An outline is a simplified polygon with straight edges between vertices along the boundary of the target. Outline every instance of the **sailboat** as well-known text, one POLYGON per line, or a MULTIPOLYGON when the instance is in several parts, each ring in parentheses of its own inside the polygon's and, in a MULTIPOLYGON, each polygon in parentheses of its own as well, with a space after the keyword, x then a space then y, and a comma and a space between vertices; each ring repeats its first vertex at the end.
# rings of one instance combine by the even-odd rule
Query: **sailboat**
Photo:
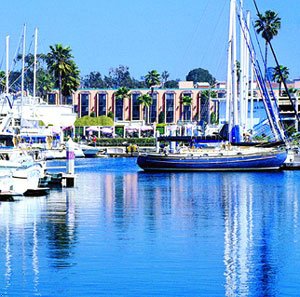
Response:
POLYGON ((244 16, 242 5, 242 1, 240 1, 240 9, 237 9, 237 5, 236 0, 230 0, 230 11, 229 34, 227 89, 226 110, 226 118, 228 125, 228 142, 222 143, 218 146, 213 148, 205 148, 195 149, 178 147, 174 142, 170 144, 171 149, 160 152, 158 144, 156 153, 143 153, 138 156, 137 163, 143 170, 148 171, 224 171, 277 170, 282 166, 287 157, 285 141, 285 134, 281 126, 276 100, 271 99, 255 54, 254 47, 251 40, 249 31, 250 23, 250 15, 244 16), (241 143, 246 127, 246 123, 248 115, 248 82, 249 64, 257 79, 271 129, 275 137, 276 142, 262 145, 256 144, 251 146, 246 143, 241 143), (241 66, 245 76, 244 80, 244 85, 240 85, 240 96, 238 96, 237 64, 236 49, 236 30, 237 16, 241 29, 241 47, 240 54, 243 62, 241 66))

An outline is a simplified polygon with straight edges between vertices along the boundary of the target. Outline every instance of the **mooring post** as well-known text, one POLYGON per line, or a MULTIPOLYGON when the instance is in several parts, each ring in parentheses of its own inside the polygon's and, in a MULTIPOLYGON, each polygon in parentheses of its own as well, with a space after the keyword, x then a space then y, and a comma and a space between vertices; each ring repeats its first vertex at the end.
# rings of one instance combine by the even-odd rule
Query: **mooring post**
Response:
POLYGON ((74 166, 75 159, 74 144, 73 140, 71 138, 67 141, 66 145, 66 149, 67 171, 66 173, 70 174, 74 174, 75 173, 74 166))
POLYGON ((160 132, 157 130, 158 131, 154 131, 156 140, 156 152, 158 153, 160 150, 160 141, 158 139, 160 136, 160 132))
POLYGON ((75 160, 75 151, 74 153, 75 146, 73 140, 70 138, 66 143, 66 173, 63 178, 64 179, 64 183, 63 184, 67 187, 74 187, 75 183, 75 164, 74 166, 75 160))

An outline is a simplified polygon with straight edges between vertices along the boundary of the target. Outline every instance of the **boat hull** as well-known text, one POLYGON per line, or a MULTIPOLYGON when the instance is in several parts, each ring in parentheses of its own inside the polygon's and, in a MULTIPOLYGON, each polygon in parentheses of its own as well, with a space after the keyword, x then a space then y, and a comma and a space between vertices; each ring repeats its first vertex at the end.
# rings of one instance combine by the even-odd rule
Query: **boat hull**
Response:
POLYGON ((201 156, 173 154, 172 155, 150 154, 140 155, 137 160, 137 164, 145 171, 248 171, 271 170, 279 169, 285 161, 287 154, 284 150, 283 151, 275 152, 251 154, 223 156, 224 155, 216 156, 201 156))

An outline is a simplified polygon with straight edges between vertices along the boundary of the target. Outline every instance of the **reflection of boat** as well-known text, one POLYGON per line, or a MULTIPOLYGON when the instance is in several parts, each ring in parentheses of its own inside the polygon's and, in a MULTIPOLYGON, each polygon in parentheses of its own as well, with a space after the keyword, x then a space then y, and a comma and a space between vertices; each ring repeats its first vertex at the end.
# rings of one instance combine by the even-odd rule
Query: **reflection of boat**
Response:
POLYGON ((247 148, 249 149, 233 150, 219 150, 211 149, 194 152, 166 154, 156 153, 143 154, 139 155, 137 163, 141 168, 147 171, 221 171, 244 170, 265 170, 278 169, 286 159, 286 152, 282 150, 253 148, 247 148))

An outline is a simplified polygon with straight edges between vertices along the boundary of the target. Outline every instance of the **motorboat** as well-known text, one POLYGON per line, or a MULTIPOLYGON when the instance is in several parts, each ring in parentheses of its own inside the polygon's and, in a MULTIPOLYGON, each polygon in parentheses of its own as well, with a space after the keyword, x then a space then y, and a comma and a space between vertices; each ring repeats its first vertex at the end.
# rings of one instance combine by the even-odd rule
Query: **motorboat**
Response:
POLYGON ((1 192, 10 191, 16 194, 24 194, 28 190, 34 190, 38 188, 40 178, 43 177, 45 171, 44 164, 40 162, 35 161, 27 152, 19 149, 10 148, 1 148, 0 153, 0 176, 3 177, 1 182, 0 187, 1 192))

